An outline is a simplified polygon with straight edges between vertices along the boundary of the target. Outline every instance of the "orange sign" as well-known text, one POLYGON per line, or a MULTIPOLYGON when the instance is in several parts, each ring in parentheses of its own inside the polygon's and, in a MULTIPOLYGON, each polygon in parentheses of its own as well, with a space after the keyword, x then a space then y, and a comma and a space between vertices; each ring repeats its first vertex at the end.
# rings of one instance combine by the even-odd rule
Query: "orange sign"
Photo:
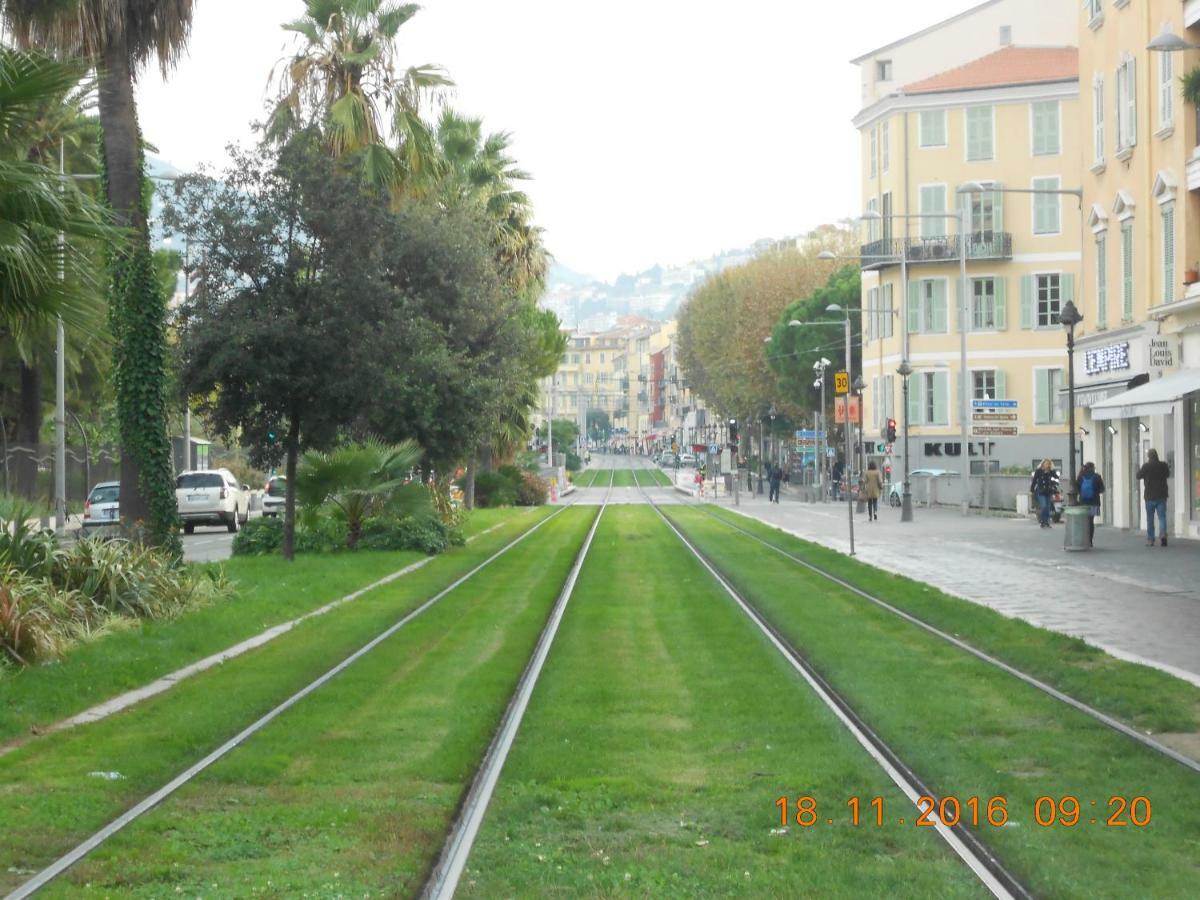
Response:
POLYGON ((862 415, 861 398, 855 395, 847 397, 835 397, 835 423, 843 425, 846 421, 846 401, 849 400, 851 421, 855 424, 862 425, 862 415))

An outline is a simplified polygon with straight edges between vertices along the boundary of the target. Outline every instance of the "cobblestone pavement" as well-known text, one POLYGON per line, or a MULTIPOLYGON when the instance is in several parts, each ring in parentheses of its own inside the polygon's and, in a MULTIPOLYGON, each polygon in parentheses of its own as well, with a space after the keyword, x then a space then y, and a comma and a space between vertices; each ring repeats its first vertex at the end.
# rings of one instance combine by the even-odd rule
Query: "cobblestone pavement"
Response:
MULTIPOLYGON (((1041 530, 1034 519, 974 515, 964 518, 958 510, 918 508, 911 523, 900 523, 900 510, 884 506, 873 523, 864 515, 855 514, 855 551, 860 560, 936 586, 950 593, 1043 627, 1081 638, 1120 658, 1148 664, 1200 685, 1200 543, 1179 540, 1166 547, 1146 547, 1144 534, 1097 527, 1094 550, 1068 553, 1063 548, 1064 526, 1041 530)), ((846 504, 805 504, 785 495, 778 505, 743 493, 738 511, 839 551, 849 552, 849 528, 846 504)), ((733 500, 722 498, 719 505, 733 507, 733 500)))

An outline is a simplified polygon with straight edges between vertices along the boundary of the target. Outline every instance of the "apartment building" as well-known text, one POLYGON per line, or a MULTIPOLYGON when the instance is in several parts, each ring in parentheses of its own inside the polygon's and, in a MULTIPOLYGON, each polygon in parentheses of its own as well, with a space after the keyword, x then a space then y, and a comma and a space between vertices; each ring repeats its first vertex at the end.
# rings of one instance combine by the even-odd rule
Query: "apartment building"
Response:
POLYGON ((1066 410, 1058 391, 1066 382, 1066 347, 1057 312, 1079 289, 1081 219, 1075 197, 1054 192, 1076 186, 1080 151, 1079 84, 1074 8, 1069 4, 995 0, 858 59, 866 104, 854 120, 862 139, 862 184, 865 242, 862 248, 864 451, 898 474, 904 470, 901 440, 889 449, 880 444, 887 419, 909 424, 910 467, 961 470, 966 452, 972 473, 1015 467, 1030 469, 1044 456, 1063 461, 1067 448, 1066 410), (987 435, 972 435, 972 401, 1013 401, 987 435), (903 406, 902 360, 911 367, 907 408, 903 406))
POLYGON ((1181 78, 1200 64, 1200 52, 1153 52, 1146 46, 1165 31, 1191 43, 1200 43, 1200 3, 1171 0, 1089 0, 1077 8, 1080 56, 1080 80, 1085 99, 1080 110, 1080 129, 1087 137, 1079 170, 1087 221, 1082 263, 1090 281, 1081 301, 1075 365, 1081 450, 1103 473, 1108 489, 1103 510, 1104 522, 1124 528, 1144 528, 1145 513, 1136 471, 1152 447, 1172 466, 1169 531, 1178 536, 1200 537, 1200 272, 1200 152, 1196 110, 1183 102, 1181 78))

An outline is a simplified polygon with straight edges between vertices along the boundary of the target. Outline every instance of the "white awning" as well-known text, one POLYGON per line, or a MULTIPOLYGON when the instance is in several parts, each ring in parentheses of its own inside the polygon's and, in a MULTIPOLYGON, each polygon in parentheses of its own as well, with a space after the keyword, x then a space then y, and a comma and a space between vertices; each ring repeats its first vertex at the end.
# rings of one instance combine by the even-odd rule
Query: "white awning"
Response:
MULTIPOLYGON (((1130 379, 1126 378, 1106 381, 1099 381, 1077 385, 1074 390, 1074 400, 1077 408, 1091 408, 1095 403, 1124 392, 1130 379)), ((1061 408, 1065 409, 1068 402, 1069 390, 1066 386, 1058 389, 1057 397, 1058 403, 1061 408)))
POLYGON ((1131 418, 1167 414, 1173 412, 1173 404, 1186 395, 1200 390, 1200 369, 1188 368, 1168 375, 1094 404, 1090 408, 1093 419, 1100 420, 1131 418))

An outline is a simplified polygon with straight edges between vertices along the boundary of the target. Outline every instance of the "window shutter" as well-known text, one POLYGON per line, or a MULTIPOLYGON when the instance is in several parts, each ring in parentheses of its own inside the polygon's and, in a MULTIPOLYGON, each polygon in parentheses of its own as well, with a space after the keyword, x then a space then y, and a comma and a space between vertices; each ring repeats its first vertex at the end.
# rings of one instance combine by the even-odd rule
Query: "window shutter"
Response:
POLYGON ((999 233, 1003 231, 1003 199, 1004 195, 1001 190, 1002 186, 999 182, 993 183, 992 201, 993 205, 992 216, 992 230, 997 233, 996 238, 999 241, 999 233))
POLYGON ((1025 329, 1032 329, 1034 322, 1034 280, 1032 275, 1022 275, 1020 286, 1021 295, 1020 300, 1020 328, 1025 329))
POLYGON ((928 330, 934 333, 945 333, 947 329, 947 283, 943 280, 933 281, 933 291, 930 304, 930 320, 928 330))
POLYGON ((948 410, 948 373, 940 372, 935 374, 932 380, 933 388, 933 402, 934 424, 949 425, 948 410))
POLYGON ((1137 94, 1136 85, 1136 61, 1131 57, 1126 63, 1127 72, 1125 98, 1127 105, 1126 115, 1127 119, 1128 146, 1134 146, 1137 140, 1136 101, 1137 94))
POLYGON ((1074 292, 1074 277, 1073 273, 1064 272, 1060 274, 1060 307, 1069 301, 1074 302, 1075 297, 1074 292))
POLYGON ((872 419, 873 427, 880 428, 880 408, 879 385, 880 380, 878 376, 873 376, 871 382, 871 393, 872 419))
POLYGON ((1046 152, 1045 148, 1048 136, 1046 132, 1046 124, 1043 105, 1035 102, 1032 106, 1033 136, 1033 152, 1035 155, 1042 154, 1046 152))
POLYGON ((1006 378, 1005 372, 1001 369, 994 370, 995 392, 995 399, 1008 399, 1007 391, 1006 378))
POLYGON ((963 292, 960 278, 955 277, 953 281, 954 287, 955 314, 952 318, 956 324, 954 330, 958 330, 962 328, 963 324, 958 316, 957 311, 962 300, 964 292, 963 292))
POLYGON ((920 281, 910 281, 908 287, 907 309, 906 313, 907 317, 907 326, 910 334, 920 333, 920 281))
POLYGON ((1049 421, 1048 370, 1044 369, 1035 369, 1035 423, 1045 423, 1049 421))
POLYGON ((996 330, 1007 330, 1007 313, 1006 280, 1004 277, 995 277, 994 282, 994 322, 996 330))
POLYGON ((882 322, 882 337, 889 338, 893 336, 894 311, 893 294, 893 285, 890 283, 884 286, 883 297, 884 295, 882 322))
POLYGON ((921 419, 920 415, 922 386, 924 379, 922 376, 918 375, 909 377, 908 406, 906 412, 907 421, 910 425, 921 424, 921 419))

